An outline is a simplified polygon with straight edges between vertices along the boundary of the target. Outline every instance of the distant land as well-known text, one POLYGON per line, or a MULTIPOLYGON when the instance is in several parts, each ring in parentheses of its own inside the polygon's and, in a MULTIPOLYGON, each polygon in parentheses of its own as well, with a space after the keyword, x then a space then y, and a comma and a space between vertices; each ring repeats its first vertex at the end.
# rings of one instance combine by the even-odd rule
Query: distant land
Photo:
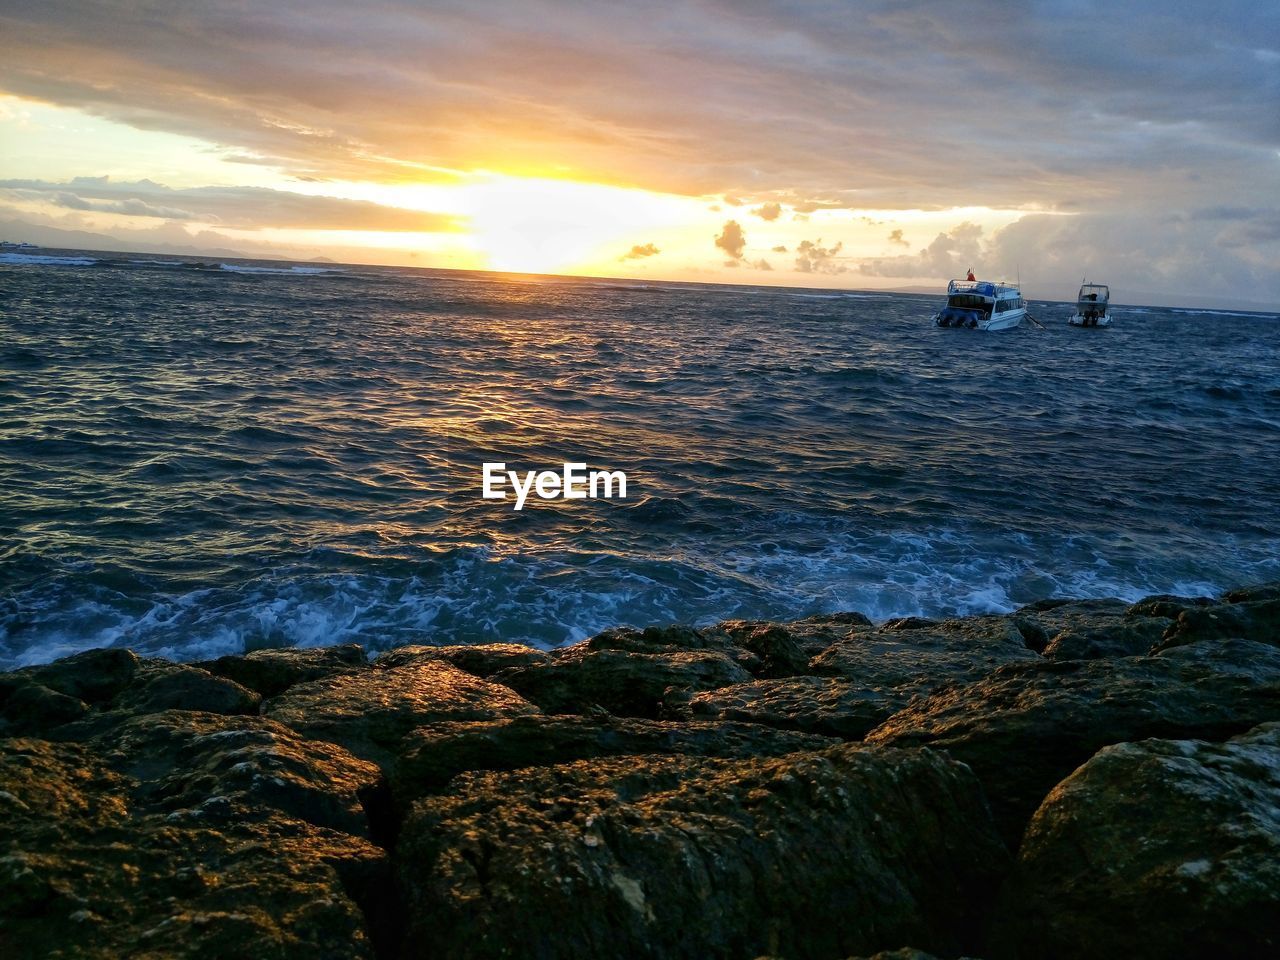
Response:
MULTIPOLYGON (((34 243, 42 247, 116 253, 142 253, 291 262, 342 263, 325 256, 315 256, 305 259, 275 253, 267 257, 232 248, 166 244, 150 244, 120 239, 106 234, 49 227, 18 220, 0 221, 0 240, 34 243), (128 249, 122 249, 122 243, 129 243, 128 249)), ((1117 307, 1144 306, 1274 313, 1280 311, 1280 305, 1243 299, 1184 295, 1175 297, 1151 291, 1138 291, 1113 287, 1113 302, 1117 307)), ((806 289, 830 289, 837 292, 888 293, 941 296, 943 291, 938 285, 911 285, 864 289, 811 287, 806 289)), ((1023 290, 1029 300, 1073 302, 1077 289, 1050 288, 1049 296, 1032 286, 1023 290)), ((788 289, 778 285, 731 284, 734 286, 762 286, 771 289, 788 289)), ((701 286, 692 281, 646 281, 701 286)), ((621 282, 635 282, 636 278, 615 278, 594 277, 590 279, 615 279, 621 282)), ((1106 282, 1105 278, 1091 278, 1091 282, 1106 282)), ((378 266, 371 262, 351 266, 378 266)), ((407 267, 407 269, 453 269, 407 267)))

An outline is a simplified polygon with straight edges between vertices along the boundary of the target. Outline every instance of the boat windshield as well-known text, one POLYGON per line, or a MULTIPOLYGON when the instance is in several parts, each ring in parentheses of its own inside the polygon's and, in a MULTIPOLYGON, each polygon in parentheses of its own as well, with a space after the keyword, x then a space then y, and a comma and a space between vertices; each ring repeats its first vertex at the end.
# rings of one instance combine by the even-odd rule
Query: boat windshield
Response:
POLYGON ((965 309, 989 309, 990 305, 988 299, 982 296, 974 294, 953 294, 948 299, 948 306, 965 309))

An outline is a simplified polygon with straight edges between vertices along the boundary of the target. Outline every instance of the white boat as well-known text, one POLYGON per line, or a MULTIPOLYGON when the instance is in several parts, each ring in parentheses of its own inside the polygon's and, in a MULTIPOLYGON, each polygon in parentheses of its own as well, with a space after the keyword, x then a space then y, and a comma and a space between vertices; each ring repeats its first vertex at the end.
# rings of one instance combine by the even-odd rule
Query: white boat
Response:
POLYGON ((932 318, 935 326, 997 331, 1016 328, 1026 315, 1026 307, 1019 287, 1015 284, 967 279, 949 281, 947 292, 947 305, 932 318))
POLYGON ((39 249, 38 245, 24 242, 18 242, 4 241, 0 243, 0 249, 21 250, 32 250, 39 249))
POLYGON ((1111 325, 1112 319, 1109 307, 1109 287, 1104 284, 1094 284, 1085 282, 1080 288, 1074 313, 1068 319, 1069 324, 1082 327, 1105 327, 1111 325))

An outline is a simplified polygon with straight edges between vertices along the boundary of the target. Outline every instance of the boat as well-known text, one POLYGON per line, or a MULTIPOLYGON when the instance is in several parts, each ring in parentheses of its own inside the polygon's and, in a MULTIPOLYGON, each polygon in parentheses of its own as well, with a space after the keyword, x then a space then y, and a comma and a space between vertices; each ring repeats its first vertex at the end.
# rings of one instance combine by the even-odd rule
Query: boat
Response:
POLYGON ((1080 288, 1074 313, 1067 319, 1070 325, 1084 327, 1105 327, 1110 325, 1112 321, 1109 305, 1109 287, 1104 284, 1096 284, 1085 282, 1080 288))
POLYGON ((1019 286, 1005 282, 979 281, 970 276, 967 280, 953 279, 948 284, 946 306, 932 317, 935 326, 997 331, 1015 328, 1021 323, 1027 312, 1019 286))
POLYGON ((38 245, 24 242, 1 241, 0 244, 0 249, 19 250, 32 250, 39 249, 38 245))

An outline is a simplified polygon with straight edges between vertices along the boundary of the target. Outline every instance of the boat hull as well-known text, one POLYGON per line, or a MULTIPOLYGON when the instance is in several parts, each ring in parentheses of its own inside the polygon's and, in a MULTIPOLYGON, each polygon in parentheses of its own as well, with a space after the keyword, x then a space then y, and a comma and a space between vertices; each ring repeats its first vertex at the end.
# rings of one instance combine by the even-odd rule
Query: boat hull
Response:
POLYGON ((1068 324, 1076 327, 1099 328, 1110 326, 1112 319, 1108 313, 1098 317, 1085 317, 1078 314, 1074 314, 1068 318, 1068 324))
POLYGON ((1027 311, 1023 308, 1005 312, 984 320, 979 320, 975 325, 963 324, 945 324, 940 321, 940 314, 935 314, 933 318, 933 325, 953 329, 964 329, 994 332, 1016 328, 1020 325, 1027 311))
POLYGON ((1026 314, 1025 307, 993 315, 986 323, 980 323, 978 329, 988 331, 999 331, 1012 329, 1019 326, 1026 314))

